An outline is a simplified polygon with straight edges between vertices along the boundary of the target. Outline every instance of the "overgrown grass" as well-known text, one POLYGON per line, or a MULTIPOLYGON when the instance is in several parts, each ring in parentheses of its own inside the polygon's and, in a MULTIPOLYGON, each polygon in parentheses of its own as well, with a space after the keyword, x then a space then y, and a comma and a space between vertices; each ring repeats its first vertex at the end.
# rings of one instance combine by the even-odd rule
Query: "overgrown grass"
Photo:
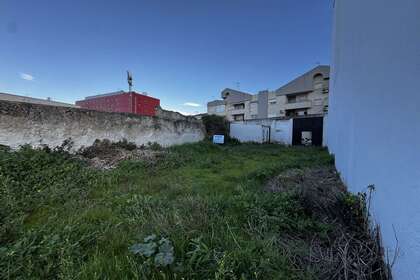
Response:
POLYGON ((281 232, 305 236, 318 235, 323 237, 329 226, 317 221, 305 212, 297 197, 293 194, 264 192, 261 187, 267 178, 287 169, 329 165, 333 162, 325 150, 315 148, 291 148, 275 145, 259 145, 245 144, 234 146, 216 146, 206 142, 171 147, 163 157, 153 164, 126 161, 121 163, 118 168, 105 172, 94 170, 64 152, 54 152, 46 150, 34 150, 26 146, 15 153, 0 148, 0 279, 202 279, 313 279, 311 274, 296 269, 280 247, 279 238, 281 232), (159 265, 154 258, 131 252, 128 248, 135 244, 142 244, 144 238, 153 234, 170 242, 175 260, 168 266, 159 265))

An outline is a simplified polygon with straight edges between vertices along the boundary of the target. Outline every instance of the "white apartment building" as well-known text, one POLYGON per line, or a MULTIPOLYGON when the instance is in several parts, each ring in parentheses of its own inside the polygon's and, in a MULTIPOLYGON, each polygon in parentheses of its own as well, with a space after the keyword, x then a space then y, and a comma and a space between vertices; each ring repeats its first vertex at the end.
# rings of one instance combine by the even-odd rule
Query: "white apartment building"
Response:
POLYGON ((274 91, 261 91, 256 95, 227 88, 221 92, 222 100, 215 100, 207 104, 208 109, 206 113, 224 116, 230 121, 240 121, 257 119, 276 118, 289 117, 303 115, 317 115, 324 114, 328 109, 329 79, 330 66, 318 66, 285 85, 274 91))

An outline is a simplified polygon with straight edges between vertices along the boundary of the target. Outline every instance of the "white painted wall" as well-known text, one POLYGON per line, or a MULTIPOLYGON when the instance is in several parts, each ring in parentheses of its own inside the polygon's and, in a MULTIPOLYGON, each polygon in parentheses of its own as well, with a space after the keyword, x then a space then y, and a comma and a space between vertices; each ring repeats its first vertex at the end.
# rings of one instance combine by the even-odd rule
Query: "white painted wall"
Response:
POLYGON ((253 142, 262 143, 263 141, 263 137, 262 126, 260 125, 254 124, 232 123, 231 122, 230 129, 230 137, 236 138, 237 139, 242 142, 253 142))
POLYGON ((283 144, 288 145, 292 145, 293 127, 293 119, 288 119, 290 120, 276 120, 271 123, 271 140, 274 142, 283 144))
POLYGON ((293 125, 293 119, 285 120, 274 120, 266 119, 264 120, 252 120, 244 122, 232 123, 230 125, 230 136, 235 138, 242 142, 254 142, 263 143, 263 136, 262 126, 270 126, 270 139, 272 143, 276 143, 288 145, 292 145, 293 125))
POLYGON ((330 151, 335 154, 337 167, 349 189, 355 192, 365 191, 368 184, 375 184, 376 188, 373 203, 373 212, 375 220, 381 225, 384 242, 392 257, 395 241, 393 227, 395 227, 401 253, 393 270, 395 279, 420 279, 420 86, 420 0, 336 0, 335 9, 332 75, 328 122, 328 143, 330 151))

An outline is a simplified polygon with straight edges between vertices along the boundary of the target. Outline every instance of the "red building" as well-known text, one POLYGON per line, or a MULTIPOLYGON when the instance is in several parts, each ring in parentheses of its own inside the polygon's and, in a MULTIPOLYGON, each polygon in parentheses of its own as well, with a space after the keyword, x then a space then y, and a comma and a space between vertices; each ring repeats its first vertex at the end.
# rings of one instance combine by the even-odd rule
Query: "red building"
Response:
POLYGON ((160 105, 160 100, 146 95, 133 92, 129 92, 119 91, 113 93, 91 96, 87 97, 83 100, 79 101, 76 101, 76 105, 82 108, 101 111, 112 112, 120 112, 137 114, 139 115, 154 116, 156 112, 156 108, 160 105))

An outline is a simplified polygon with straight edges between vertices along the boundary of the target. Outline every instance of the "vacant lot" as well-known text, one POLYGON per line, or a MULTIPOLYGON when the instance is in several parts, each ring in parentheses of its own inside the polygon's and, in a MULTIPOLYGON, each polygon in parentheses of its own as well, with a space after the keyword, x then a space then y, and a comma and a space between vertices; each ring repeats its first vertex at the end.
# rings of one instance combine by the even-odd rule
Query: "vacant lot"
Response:
POLYGON ((309 244, 295 241, 293 249, 287 248, 287 236, 299 240, 325 240, 332 229, 331 224, 306 210, 295 192, 267 190, 267 180, 284 171, 332 165, 333 160, 325 150, 314 148, 289 148, 276 145, 253 145, 217 146, 204 142, 196 144, 177 146, 164 150, 147 160, 123 160, 116 168, 106 171, 95 169, 79 159, 61 151, 35 150, 26 147, 15 153, 0 149, 0 279, 56 278, 67 279, 314 279, 317 272, 297 266, 296 258, 309 253, 309 244))

